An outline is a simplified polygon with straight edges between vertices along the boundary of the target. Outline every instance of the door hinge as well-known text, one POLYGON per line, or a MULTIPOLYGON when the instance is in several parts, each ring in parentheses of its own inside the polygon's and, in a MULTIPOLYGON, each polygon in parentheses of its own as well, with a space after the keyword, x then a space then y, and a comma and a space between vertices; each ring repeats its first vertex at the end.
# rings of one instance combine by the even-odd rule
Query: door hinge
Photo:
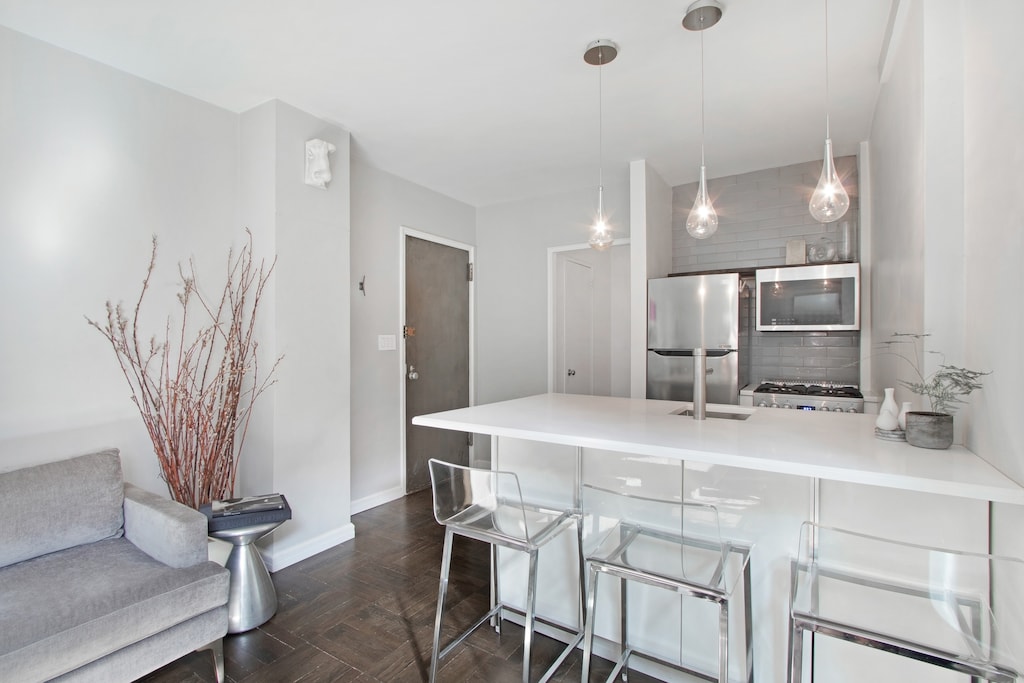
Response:
POLYGON ((473 447, 474 440, 474 436, 472 433, 468 433, 467 436, 467 445, 471 447, 472 445, 473 447))
POLYGON ((474 280, 474 263, 467 263, 467 280, 471 282, 474 280))

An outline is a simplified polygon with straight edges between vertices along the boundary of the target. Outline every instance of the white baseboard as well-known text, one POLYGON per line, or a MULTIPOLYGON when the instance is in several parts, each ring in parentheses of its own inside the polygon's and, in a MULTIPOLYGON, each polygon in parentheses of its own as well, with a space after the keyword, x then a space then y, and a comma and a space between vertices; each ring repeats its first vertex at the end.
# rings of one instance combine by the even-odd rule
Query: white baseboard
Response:
MULTIPOLYGON (((355 535, 354 525, 350 522, 342 526, 324 533, 316 537, 290 547, 283 548, 275 542, 271 550, 259 549, 270 572, 274 572, 308 558, 318 553, 353 539, 355 535)), ((353 501, 350 507, 352 515, 403 497, 406 493, 402 487, 395 488, 353 501)))
POLYGON ((270 572, 275 572, 354 538, 355 534, 354 525, 350 522, 324 533, 316 537, 289 547, 282 548, 276 542, 270 552, 261 548, 261 554, 270 572))
POLYGON ((396 500, 405 496, 405 490, 401 487, 396 487, 389 490, 383 491, 351 502, 350 510, 350 514, 353 515, 389 502, 396 500))

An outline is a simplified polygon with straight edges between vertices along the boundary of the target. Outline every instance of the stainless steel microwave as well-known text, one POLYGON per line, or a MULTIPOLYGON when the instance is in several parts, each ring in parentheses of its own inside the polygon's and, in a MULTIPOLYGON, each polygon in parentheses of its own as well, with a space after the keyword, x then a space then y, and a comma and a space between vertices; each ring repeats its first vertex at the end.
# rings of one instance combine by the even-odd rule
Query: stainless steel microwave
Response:
POLYGON ((756 330, 763 331, 860 330, 860 288, 858 263, 843 263, 762 269, 756 270, 756 330))

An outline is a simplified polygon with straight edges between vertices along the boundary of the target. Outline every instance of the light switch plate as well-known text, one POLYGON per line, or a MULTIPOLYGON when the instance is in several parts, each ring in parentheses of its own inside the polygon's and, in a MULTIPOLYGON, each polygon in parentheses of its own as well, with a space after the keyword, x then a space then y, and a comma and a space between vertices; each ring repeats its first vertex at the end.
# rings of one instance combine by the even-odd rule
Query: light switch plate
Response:
POLYGON ((383 351, 396 350, 396 335, 378 335, 378 350, 383 351))

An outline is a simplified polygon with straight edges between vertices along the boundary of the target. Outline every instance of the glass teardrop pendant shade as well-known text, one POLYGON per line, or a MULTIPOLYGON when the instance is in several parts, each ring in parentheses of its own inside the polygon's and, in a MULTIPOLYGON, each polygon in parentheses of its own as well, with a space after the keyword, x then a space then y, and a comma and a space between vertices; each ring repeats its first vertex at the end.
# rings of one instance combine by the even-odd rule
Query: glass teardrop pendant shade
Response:
POLYGON ((836 172, 833 159, 831 138, 826 138, 823 166, 818 183, 811 197, 809 204, 809 210, 813 218, 822 223, 826 223, 836 221, 846 213, 849 207, 850 200, 836 172))
POLYGON ((591 235, 588 241, 589 246, 594 249, 599 251, 603 251, 609 248, 612 244, 614 240, 611 230, 606 221, 603 206, 603 185, 599 185, 598 192, 598 209, 594 224, 591 229, 591 235))
POLYGON ((594 249, 599 251, 603 251, 609 248, 612 244, 614 239, 603 216, 599 216, 592 227, 591 235, 588 241, 589 246, 594 249))
POLYGON ((718 227, 718 217, 707 192, 706 173, 705 165, 701 165, 700 170, 700 179, 695 201, 687 217, 686 226, 687 232, 696 239, 704 239, 714 234, 718 227))

